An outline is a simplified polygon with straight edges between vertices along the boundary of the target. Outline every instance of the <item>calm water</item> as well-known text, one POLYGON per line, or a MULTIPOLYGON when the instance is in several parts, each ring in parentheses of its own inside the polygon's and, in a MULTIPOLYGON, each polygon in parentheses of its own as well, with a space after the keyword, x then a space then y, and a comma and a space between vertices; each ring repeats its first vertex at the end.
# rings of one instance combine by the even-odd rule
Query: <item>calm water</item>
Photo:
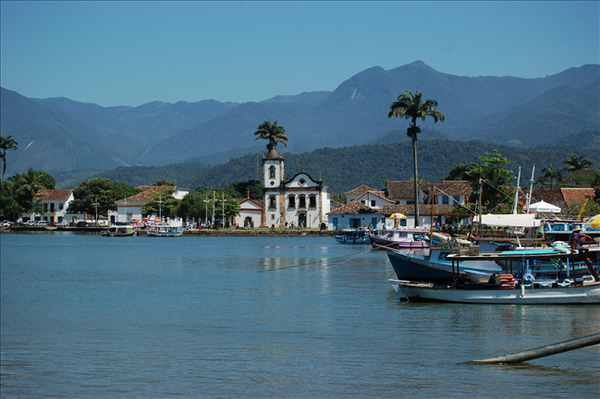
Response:
POLYGON ((366 246, 342 246, 332 238, 207 238, 203 237, 151 238, 143 237, 117 238, 68 233, 1 234, 1 398, 54 397, 289 397, 538 397, 549 398, 600 396, 600 349, 596 346, 510 366, 461 365, 457 363, 529 349, 600 331, 600 309, 595 306, 503 306, 406 303, 397 299, 386 279, 393 273, 384 253, 368 251, 366 246))

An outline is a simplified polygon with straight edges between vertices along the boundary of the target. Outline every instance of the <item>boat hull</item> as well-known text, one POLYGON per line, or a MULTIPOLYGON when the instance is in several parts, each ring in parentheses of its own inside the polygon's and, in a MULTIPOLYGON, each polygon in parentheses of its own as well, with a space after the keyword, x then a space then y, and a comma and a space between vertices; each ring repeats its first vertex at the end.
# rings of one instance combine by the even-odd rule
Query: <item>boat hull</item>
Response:
POLYGON ((541 304, 600 304, 600 282, 597 282, 565 288, 538 288, 526 289, 523 285, 513 289, 456 289, 449 287, 437 287, 427 284, 407 282, 400 282, 399 287, 400 291, 411 301, 434 301, 464 303, 493 304, 522 304, 526 305, 541 304))
POLYGON ((428 247, 428 243, 426 241, 409 239, 401 240, 391 240, 384 237, 375 235, 369 236, 371 243, 375 249, 391 249, 395 250, 399 249, 422 248, 428 247))
POLYGON ((457 276, 460 279, 468 279, 474 282, 488 282, 492 274, 501 272, 502 268, 493 262, 474 262, 469 266, 463 266, 459 269, 453 269, 452 263, 448 261, 432 261, 430 256, 426 255, 424 251, 421 256, 413 254, 398 252, 388 252, 388 257, 399 280, 417 281, 432 282, 444 284, 452 283, 457 276))

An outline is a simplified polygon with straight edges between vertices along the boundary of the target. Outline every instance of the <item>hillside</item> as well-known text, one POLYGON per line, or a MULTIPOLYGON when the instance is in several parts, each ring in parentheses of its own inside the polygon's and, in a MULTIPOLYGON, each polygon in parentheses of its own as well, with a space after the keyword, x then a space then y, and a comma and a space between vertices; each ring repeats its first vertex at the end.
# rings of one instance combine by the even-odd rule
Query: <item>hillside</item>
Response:
MULTIPOLYGON (((303 170, 316 179, 322 178, 331 193, 343 193, 363 184, 382 189, 386 180, 409 180, 413 177, 412 164, 412 147, 410 140, 406 139, 395 143, 343 147, 339 148, 325 148, 302 154, 283 153, 285 157, 285 169, 290 176, 303 170)), ((530 170, 535 163, 539 171, 549 164, 555 164, 559 169, 564 166, 563 161, 573 154, 582 155, 594 163, 593 168, 600 166, 600 154, 597 150, 600 146, 600 132, 588 132, 567 137, 564 144, 542 145, 527 149, 474 141, 467 142, 441 139, 422 139, 418 141, 420 178, 430 182, 438 182, 445 178, 453 165, 460 163, 478 162, 476 155, 483 155, 496 149, 510 160, 509 169, 515 171, 520 167, 524 170, 530 170), (576 143, 585 143, 584 148, 576 143)), ((208 168, 198 164, 174 164, 161 167, 146 167, 120 168, 116 170, 103 172, 100 176, 134 185, 149 184, 159 179, 164 179, 176 182, 180 186, 194 189, 199 186, 214 188, 223 188, 234 182, 261 178, 260 163, 264 151, 232 159, 228 162, 208 168)), ((58 186, 65 183, 57 177, 58 186)))
POLYGON ((103 107, 60 98, 32 100, 3 88, 0 109, 2 135, 12 135, 19 143, 19 150, 10 156, 7 175, 33 167, 59 173, 107 170, 118 166, 161 165, 193 161, 209 165, 216 165, 244 154, 261 152, 265 145, 255 141, 253 133, 263 120, 276 121, 285 128, 289 141, 286 150, 297 155, 320 148, 336 148, 393 141, 391 131, 401 131, 407 128, 407 120, 386 117, 390 104, 406 89, 423 91, 425 98, 435 98, 446 117, 445 123, 423 122, 423 131, 435 132, 435 137, 468 141, 473 140, 526 147, 563 141, 565 136, 587 130, 600 131, 598 95, 600 88, 600 65, 586 65, 541 78, 529 79, 510 77, 467 77, 444 74, 418 61, 389 70, 375 66, 360 72, 341 83, 333 92, 312 92, 289 96, 277 96, 261 102, 225 103, 209 100, 192 103, 180 102, 173 104, 158 101, 135 107, 103 107))

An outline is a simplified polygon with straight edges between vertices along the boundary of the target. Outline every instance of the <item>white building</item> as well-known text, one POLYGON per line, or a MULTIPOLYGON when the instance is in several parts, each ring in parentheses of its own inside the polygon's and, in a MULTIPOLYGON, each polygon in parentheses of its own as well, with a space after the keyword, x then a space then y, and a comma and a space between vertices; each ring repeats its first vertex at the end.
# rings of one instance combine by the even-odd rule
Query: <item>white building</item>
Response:
POLYGON ((73 190, 67 189, 52 189, 50 190, 39 190, 35 195, 34 200, 39 201, 43 209, 41 213, 24 214, 21 218, 21 222, 33 221, 37 222, 42 221, 52 224, 64 224, 75 223, 79 221, 85 221, 85 214, 68 214, 67 211, 70 204, 74 199, 73 190))
POLYGON ((327 223, 327 215, 330 209, 330 200, 328 190, 321 180, 314 180, 307 172, 299 172, 289 180, 284 179, 284 158, 272 147, 263 158, 263 170, 264 204, 262 226, 275 227, 294 226, 310 228, 320 228, 322 224, 327 223))
POLYGON ((250 228, 255 227, 259 227, 262 225, 263 215, 263 205, 258 201, 247 198, 243 200, 238 200, 240 205, 239 208, 239 215, 234 218, 234 221, 238 227, 250 228))
MULTIPOLYGON (((169 197, 173 197, 177 199, 181 199, 190 192, 187 190, 182 190, 172 186, 141 186, 137 188, 144 190, 143 191, 130 197, 117 201, 117 211, 110 211, 109 216, 110 222, 114 224, 118 222, 124 223, 128 223, 135 219, 142 222, 146 218, 152 219, 162 217, 159 210, 159 215, 145 215, 142 211, 142 207, 149 203, 157 201, 157 196, 159 201, 165 200, 169 197)), ((182 225, 183 221, 178 218, 174 219, 169 219, 168 224, 178 226, 182 225)))

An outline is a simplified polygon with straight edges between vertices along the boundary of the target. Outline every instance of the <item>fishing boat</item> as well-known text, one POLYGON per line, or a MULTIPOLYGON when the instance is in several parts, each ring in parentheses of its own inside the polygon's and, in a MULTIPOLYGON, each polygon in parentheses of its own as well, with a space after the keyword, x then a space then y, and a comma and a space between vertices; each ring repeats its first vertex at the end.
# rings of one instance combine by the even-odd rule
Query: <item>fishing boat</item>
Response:
POLYGON ((128 237, 137 235, 137 229, 130 225, 111 225, 107 230, 102 233, 103 236, 118 237, 128 237))
POLYGON ((370 244, 371 242, 369 238, 370 234, 376 234, 376 230, 367 230, 359 228, 354 229, 345 229, 340 232, 342 233, 335 236, 336 241, 341 244, 348 244, 352 245, 359 244, 370 244))
POLYGON ((147 227, 147 235, 150 237, 175 237, 182 236, 184 231, 183 226, 169 226, 161 224, 152 224, 147 227))
POLYGON ((381 234, 372 234, 368 236, 374 249, 391 249, 414 248, 424 248, 428 246, 427 240, 423 240, 429 232, 427 230, 406 228, 385 229, 381 234))
MULTIPOLYGON (((502 267, 492 260, 483 260, 470 262, 462 267, 460 271, 455 268, 452 261, 447 258, 460 249, 449 247, 435 247, 421 250, 408 250, 388 251, 387 255, 396 275, 398 280, 402 280, 426 282, 433 282, 443 284, 448 284, 452 282, 457 278, 467 281, 483 282, 487 282, 494 273, 502 272, 502 267)), ((477 251, 477 247, 465 247, 461 250, 477 251)))
POLYGON ((476 255, 469 255, 453 254, 446 257, 452 262, 455 278, 451 284, 443 284, 427 281, 408 281, 399 279, 391 281, 411 301, 435 301, 469 303, 510 304, 575 304, 600 303, 600 278, 598 274, 598 251, 590 251, 587 256, 578 252, 546 252, 527 250, 527 252, 514 253, 484 253, 476 255), (576 276, 567 279, 549 278, 530 281, 523 279, 515 279, 513 275, 505 272, 494 273, 487 282, 477 282, 460 280, 460 273, 470 262, 495 259, 512 260, 525 257, 538 260, 558 259, 563 262, 568 261, 573 264, 581 260, 587 265, 589 274, 580 278, 576 276), (586 256, 594 260, 595 264, 586 256))

